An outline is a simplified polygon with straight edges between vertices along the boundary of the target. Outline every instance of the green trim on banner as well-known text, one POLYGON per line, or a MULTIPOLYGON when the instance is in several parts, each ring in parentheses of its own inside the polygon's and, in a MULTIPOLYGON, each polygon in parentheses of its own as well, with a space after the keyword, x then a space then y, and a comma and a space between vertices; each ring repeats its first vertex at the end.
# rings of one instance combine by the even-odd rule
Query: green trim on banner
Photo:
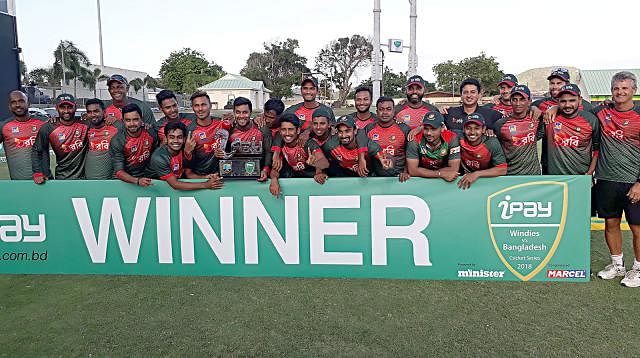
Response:
POLYGON ((283 196, 276 198, 268 192, 268 185, 251 181, 227 181, 223 190, 187 192, 174 191, 165 182, 155 181, 153 187, 143 188, 117 181, 51 181, 39 187, 28 181, 0 181, 4 204, 0 209, 0 273, 56 274, 197 275, 312 277, 354 277, 451 280, 588 281, 590 272, 590 229, 589 208, 590 178, 586 176, 513 176, 478 180, 469 190, 459 190, 455 184, 436 179, 413 178, 402 184, 395 178, 332 178, 323 186, 310 179, 281 179, 283 196))

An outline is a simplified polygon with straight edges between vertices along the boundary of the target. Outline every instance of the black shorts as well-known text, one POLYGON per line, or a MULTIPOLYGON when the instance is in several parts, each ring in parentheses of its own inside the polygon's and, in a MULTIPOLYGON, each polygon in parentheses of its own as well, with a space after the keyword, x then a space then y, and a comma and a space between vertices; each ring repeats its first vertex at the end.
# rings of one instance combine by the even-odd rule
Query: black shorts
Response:
POLYGON ((632 204, 626 195, 634 183, 625 183, 602 180, 598 180, 595 187, 596 201, 598 217, 603 218, 621 218, 623 211, 628 223, 634 225, 640 225, 640 203, 632 204))

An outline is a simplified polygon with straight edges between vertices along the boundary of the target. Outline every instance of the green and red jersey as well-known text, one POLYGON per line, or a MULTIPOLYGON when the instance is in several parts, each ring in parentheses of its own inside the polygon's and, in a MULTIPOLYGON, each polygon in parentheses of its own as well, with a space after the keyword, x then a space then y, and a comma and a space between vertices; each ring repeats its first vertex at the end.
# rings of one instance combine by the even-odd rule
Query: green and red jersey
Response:
POLYGON ((437 170, 447 167, 450 160, 460 159, 460 148, 458 136, 454 132, 447 130, 441 130, 440 143, 436 148, 431 148, 428 144, 424 136, 422 131, 415 136, 414 140, 407 143, 406 154, 406 159, 415 159, 419 161, 419 166, 431 170, 437 170))
POLYGON ((17 120, 16 118, 0 122, 0 143, 4 143, 4 147, 10 178, 13 180, 30 180, 33 174, 32 169, 31 156, 32 148, 35 143, 38 132, 45 123, 42 119, 31 117, 24 121, 17 120))
POLYGON ((113 167, 113 163, 110 151, 110 144, 112 139, 119 133, 119 128, 113 125, 110 126, 104 125, 97 127, 90 125, 88 132, 88 150, 85 159, 85 178, 93 180, 104 180, 113 179, 114 174, 113 167))
MULTIPOLYGON (((165 126, 170 122, 166 117, 161 118, 161 119, 154 123, 154 128, 158 136, 159 143, 164 143, 166 139, 164 131, 165 126)), ((195 120, 190 118, 186 118, 182 116, 180 116, 174 120, 184 123, 188 130, 188 131, 192 131, 195 127, 195 120)), ((186 134, 185 137, 186 139, 186 134)))
POLYGON ((358 131, 359 143, 367 144, 370 141, 376 142, 381 148, 384 154, 393 161, 393 167, 387 170, 383 169, 380 161, 374 161, 373 166, 374 172, 379 176, 394 176, 398 175, 404 171, 406 164, 406 156, 407 136, 410 131, 409 126, 403 123, 399 123, 392 122, 390 126, 384 127, 377 123, 372 123, 368 125, 363 129, 358 131), (366 136, 366 138, 361 137, 366 136))
POLYGON ((460 147, 461 163, 465 173, 488 169, 494 167, 501 167, 508 168, 505 156, 498 140, 494 137, 489 137, 483 135, 479 144, 473 147, 465 138, 460 138, 460 147))
POLYGON ((541 170, 537 150, 537 141, 544 136, 544 123, 540 120, 533 120, 530 113, 524 118, 520 119, 510 116, 499 120, 494 124, 495 133, 502 147, 508 166, 508 170, 507 175, 541 175, 541 170))
POLYGON ((580 110, 574 118, 566 118, 562 114, 558 113, 554 122, 546 126, 545 136, 547 152, 548 174, 555 175, 580 175, 584 174, 588 171, 591 161, 594 156, 598 156, 600 144, 600 126, 597 119, 592 113, 580 110))
MULTIPOLYGON (((156 122, 155 117, 150 107, 146 103, 139 100, 131 97, 127 97, 127 103, 134 103, 138 105, 142 112, 142 119, 143 123, 147 124, 153 128, 156 122)), ((121 108, 114 105, 112 100, 107 100, 109 101, 105 101, 105 117, 107 118, 111 117, 117 120, 122 121, 122 112, 121 108)))
POLYGON ((337 135, 334 135, 321 147, 326 157, 332 160, 340 167, 357 174, 358 166, 358 157, 359 153, 364 152, 368 158, 373 158, 380 159, 382 154, 382 150, 376 142, 371 140, 367 141, 366 147, 360 148, 356 145, 355 149, 350 149, 342 145, 337 135))
MULTIPOLYGON (((550 107, 558 105, 557 99, 550 97, 546 97, 541 99, 540 99, 533 102, 532 105, 540 109, 543 113, 547 111, 550 107)), ((583 99, 582 100, 579 106, 579 110, 591 111, 593 109, 593 105, 589 102, 583 99)))
POLYGON ((396 115, 394 117, 397 123, 403 123, 407 125, 412 129, 413 129, 422 125, 423 118, 426 113, 431 112, 437 112, 438 110, 436 107, 426 102, 422 102, 420 107, 416 108, 409 107, 409 102, 401 105, 397 105, 394 110, 396 115))
POLYGON ((66 124, 61 121, 54 123, 45 123, 39 130, 32 152, 32 169, 34 177, 44 175, 51 178, 49 166, 49 149, 52 149, 56 157, 55 179, 84 179, 84 174, 85 158, 87 151, 87 135, 89 127, 83 122, 76 121, 66 124))
MULTIPOLYGON (((286 144, 279 146, 275 140, 271 149, 274 152, 280 152, 283 158, 283 169, 286 165, 291 172, 291 176, 296 177, 313 177, 315 174, 315 168, 307 164, 307 160, 309 159, 309 152, 315 153, 321 150, 316 141, 312 139, 308 139, 304 144, 297 143, 291 146, 286 144)), ((281 170, 281 175, 288 172, 287 170, 281 170)))
POLYGON ((117 134, 112 140, 110 144, 110 152, 113 159, 113 167, 116 175, 123 171, 134 177, 144 177, 146 174, 146 170, 152 154, 157 145, 157 138, 154 132, 141 128, 139 135, 135 137, 131 136, 124 130, 117 134))
POLYGON ((150 178, 164 180, 166 181, 170 176, 179 179, 183 176, 185 167, 183 166, 186 162, 182 149, 176 155, 172 155, 167 146, 163 145, 154 151, 149 162, 147 173, 150 178))
POLYGON ((331 114, 331 118, 329 118, 330 123, 335 123, 335 116, 331 108, 321 103, 318 103, 318 106, 313 108, 306 108, 303 102, 292 105, 283 112, 286 113, 292 113, 296 115, 299 119, 301 123, 301 129, 304 130, 308 128, 311 125, 313 112, 319 108, 323 107, 327 109, 331 114))
POLYGON ((348 115, 351 116, 355 119, 356 128, 359 130, 364 128, 368 125, 372 123, 375 123, 377 119, 374 113, 368 112, 369 116, 369 117, 365 119, 361 119, 357 116, 358 112, 354 112, 348 115))
POLYGON ((263 169, 270 169, 272 158, 271 146, 272 148, 271 132, 268 128, 264 127, 261 129, 254 124, 250 124, 247 128, 234 127, 231 131, 227 145, 228 150, 235 151, 234 157, 261 157, 261 165, 263 169))
POLYGON ((596 168, 596 178, 603 180, 626 183, 634 183, 640 179, 640 106, 638 104, 630 110, 621 112, 612 107, 606 106, 598 106, 593 111, 599 121, 601 134, 600 148, 596 168))
POLYGON ((229 137, 229 131, 232 127, 231 122, 227 120, 213 119, 211 123, 207 126, 201 126, 196 123, 195 127, 192 131, 192 137, 196 142, 196 146, 192 154, 193 158, 190 162, 189 167, 196 173, 200 175, 205 175, 215 173, 219 171, 219 160, 214 154, 216 149, 224 149, 229 137))
POLYGON ((503 117, 507 117, 512 115, 513 109, 511 104, 508 105, 503 103, 500 99, 497 104, 491 103, 484 105, 484 107, 497 111, 501 113, 503 117))

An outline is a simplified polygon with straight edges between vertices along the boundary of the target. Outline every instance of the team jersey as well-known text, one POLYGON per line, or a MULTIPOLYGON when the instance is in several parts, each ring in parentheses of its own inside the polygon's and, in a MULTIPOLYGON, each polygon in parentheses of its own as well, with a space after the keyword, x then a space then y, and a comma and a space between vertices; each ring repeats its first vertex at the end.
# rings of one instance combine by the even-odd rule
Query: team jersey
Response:
POLYGON ((4 143, 4 147, 10 178, 13 180, 28 180, 32 178, 32 171, 31 156, 32 148, 35 143, 38 132, 45 123, 42 119, 31 117, 24 121, 20 121, 16 119, 11 119, 0 122, 0 143, 4 143))
POLYGON ((621 112, 612 107, 598 106, 593 111, 599 120, 601 135, 600 147, 596 169, 596 178, 604 180, 627 183, 634 183, 640 179, 640 105, 636 105, 635 107, 627 111, 621 112))
POLYGON ((241 129, 235 126, 231 131, 227 145, 228 150, 235 152, 234 157, 261 157, 261 167, 267 169, 271 167, 272 152, 271 151, 272 143, 270 131, 267 127, 260 129, 255 124, 251 124, 247 129, 241 129))
POLYGON ((369 116, 368 118, 363 120, 357 117, 358 112, 354 112, 348 115, 351 116, 355 119, 356 128, 359 130, 364 128, 368 125, 377 121, 376 117, 373 113, 369 112, 368 111, 369 116))
POLYGON ((215 173, 219 171, 219 160, 214 154, 216 149, 224 149, 228 140, 229 134, 231 127, 231 122, 226 120, 213 119, 211 123, 207 126, 201 126, 196 123, 195 127, 192 132, 192 137, 196 142, 196 146, 192 154, 192 159, 188 165, 196 174, 205 175, 215 173))
POLYGON ((84 179, 84 172, 85 158, 87 150, 87 140, 88 126, 84 123, 75 121, 70 124, 64 124, 61 120, 54 123, 47 123, 42 126, 39 131, 32 152, 32 169, 34 174, 43 174, 48 177, 51 177, 49 166, 49 149, 52 149, 56 157, 55 179, 84 179))
POLYGON ((431 112, 437 112, 438 110, 436 107, 426 102, 422 102, 422 105, 418 108, 413 108, 409 106, 409 102, 402 105, 397 105, 394 110, 395 114, 394 119, 399 123, 403 123, 407 125, 412 129, 413 129, 422 125, 423 118, 426 113, 431 112))
POLYGON ((310 109, 305 107, 303 102, 292 105, 283 112, 286 113, 292 113, 296 115, 299 119, 301 123, 301 129, 304 130, 308 128, 311 125, 313 112, 319 108, 323 107, 327 109, 331 115, 329 119, 330 124, 335 122, 335 116, 331 108, 318 102, 318 106, 310 109))
POLYGON ((440 138, 441 138, 440 144, 435 148, 431 148, 427 143, 422 131, 415 136, 414 140, 408 142, 406 150, 406 159, 415 159, 419 161, 419 166, 431 170, 437 170, 447 167, 450 160, 460 159, 460 147, 458 137, 454 132, 442 129, 440 138))
MULTIPOLYGON (((153 128, 156 122, 155 117, 150 107, 146 103, 139 100, 131 97, 127 97, 127 103, 134 103, 138 105, 142 112, 142 120, 144 123, 149 125, 153 128)), ((122 120, 122 113, 121 108, 115 106, 112 100, 107 100, 109 101, 105 101, 105 118, 113 117, 117 120, 122 120)))
MULTIPOLYGON (((540 109, 543 113, 547 111, 550 107, 558 105, 557 99, 550 97, 546 97, 541 99, 540 99, 533 102, 532 105, 540 109)), ((591 103, 583 99, 582 100, 579 106, 579 110, 591 111, 594 107, 591 103)))
POLYGON ((465 173, 488 169, 494 167, 504 167, 508 168, 505 156, 498 140, 494 137, 488 137, 483 134, 480 144, 473 146, 469 144, 465 138, 460 138, 460 147, 461 163, 465 173))
POLYGON ((147 170, 147 174, 150 178, 164 180, 166 181, 169 177, 173 176, 178 179, 182 177, 184 172, 184 165, 186 161, 182 150, 175 155, 172 155, 167 146, 163 145, 153 152, 147 170))
MULTIPOLYGON (((463 106, 456 107, 452 107, 448 109, 448 113, 444 115, 446 128, 456 133, 461 139, 463 136, 463 123, 464 121, 470 113, 466 113, 463 106)), ((490 108, 482 106, 477 106, 475 112, 481 114, 485 120, 486 128, 493 130, 496 122, 504 116, 499 112, 490 108)))
POLYGON ((313 177, 315 174, 315 168, 306 164, 309 157, 308 152, 315 153, 321 150, 316 141, 312 139, 308 139, 304 144, 297 143, 293 146, 287 145, 278 146, 275 141, 271 149, 274 152, 281 152, 283 159, 283 170, 279 171, 281 176, 304 177, 313 177))
POLYGON ((359 143, 366 143, 370 141, 376 142, 381 147, 384 154, 393 161, 393 166, 387 170, 383 169, 381 164, 378 160, 373 162, 373 169, 377 176, 396 176, 403 172, 406 166, 406 157, 405 157, 407 142, 407 136, 410 130, 409 126, 403 123, 398 124, 393 121, 389 127, 384 127, 377 123, 372 123, 368 125, 362 130, 357 131, 360 138, 359 143), (361 138, 365 136, 369 138, 361 138))
POLYGON ((111 126, 104 125, 97 127, 90 125, 88 132, 88 150, 85 159, 85 178, 95 180, 104 180, 113 179, 114 172, 112 158, 109 150, 111 141, 119 132, 119 128, 113 125, 111 126))
POLYGON ((541 120, 533 120, 530 113, 524 118, 520 119, 510 116, 499 120, 494 124, 495 133, 502 147, 508 166, 508 170, 507 175, 541 175, 541 170, 537 150, 537 141, 544 136, 544 122, 541 120))
MULTIPOLYGON (((166 141, 164 130, 165 127, 169 121, 166 117, 161 118, 161 119, 154 123, 154 128, 158 136, 159 143, 165 143, 166 141)), ((180 121, 180 122, 184 123, 188 131, 192 131, 195 127, 195 120, 181 116, 179 116, 176 120, 180 121)))
POLYGON ((506 117, 511 116, 513 109, 511 104, 508 105, 503 103, 500 99, 497 104, 491 103, 484 105, 484 107, 497 111, 501 113, 503 117, 506 117))
POLYGON ((373 158, 378 158, 382 154, 382 150, 378 144, 374 141, 367 141, 367 145, 363 148, 360 148, 356 145, 354 149, 349 149, 341 144, 337 135, 334 135, 321 147, 326 156, 335 162, 340 167, 357 174, 358 166, 358 154, 361 152, 365 152, 368 157, 373 158))
POLYGON ((548 174, 555 175, 580 175, 585 174, 588 170, 593 157, 598 155, 600 144, 600 127, 597 119, 592 113, 579 110, 577 114, 574 118, 566 118, 562 114, 558 113, 554 122, 547 125, 545 133, 547 145, 548 174))
POLYGON ((142 128, 140 133, 137 137, 133 137, 127 134, 126 130, 120 131, 112 140, 110 144, 110 153, 113 159, 113 167, 116 175, 120 172, 123 171, 134 177, 139 178, 146 175, 146 170, 152 154, 157 145, 157 138, 154 132, 142 128))

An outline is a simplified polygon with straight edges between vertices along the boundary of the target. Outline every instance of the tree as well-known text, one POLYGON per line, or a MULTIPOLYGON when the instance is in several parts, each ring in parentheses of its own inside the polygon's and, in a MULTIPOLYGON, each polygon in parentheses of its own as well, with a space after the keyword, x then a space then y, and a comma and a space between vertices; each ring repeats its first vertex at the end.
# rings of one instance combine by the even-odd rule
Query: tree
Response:
POLYGON ((369 64, 373 47, 370 41, 363 36, 356 34, 349 37, 339 38, 329 43, 325 48, 321 49, 315 60, 316 66, 316 70, 328 77, 339 91, 338 98, 338 102, 343 105, 351 89, 351 78, 357 69, 369 64))
POLYGON ((94 93, 94 97, 97 97, 96 86, 98 82, 108 80, 109 76, 103 75, 101 69, 97 68, 93 68, 95 69, 85 72, 81 80, 84 83, 88 86, 91 91, 92 89, 94 93))
POLYGON ((136 78, 132 79, 129 83, 133 88, 135 93, 142 89, 144 101, 147 101, 145 90, 150 88, 155 90, 158 86, 158 81, 154 78, 148 75, 144 79, 136 78))
POLYGON ((256 81, 262 81, 268 89, 272 90, 273 92, 271 97, 278 98, 288 97, 292 95, 291 86, 300 82, 302 74, 310 72, 310 70, 306 65, 307 59, 295 52, 299 45, 298 40, 294 39, 288 39, 284 41, 276 42, 269 44, 263 43, 265 52, 255 52, 251 53, 244 68, 240 72, 242 75, 256 81))
POLYGON ((83 51, 77 48, 73 42, 67 41, 62 41, 54 51, 53 75, 57 79, 62 79, 64 73, 67 86, 71 80, 73 80, 74 92, 74 96, 77 96, 77 81, 80 80, 83 84, 88 85, 84 80, 89 77, 91 71, 86 67, 90 65, 88 57, 83 51))
POLYGON ((433 66, 433 71, 437 79, 438 89, 445 91, 453 91, 458 92, 458 85, 465 79, 471 77, 478 79, 481 83, 488 94, 492 95, 498 92, 496 87, 504 73, 499 68, 499 64, 496 60, 496 58, 491 56, 487 57, 485 53, 481 52, 480 56, 466 58, 457 63, 450 60, 433 66))
POLYGON ((35 68, 28 73, 29 85, 34 84, 38 86, 52 86, 59 85, 60 82, 56 83, 51 68, 35 68))
POLYGON ((178 93, 192 93, 199 87, 208 83, 216 80, 225 75, 223 68, 213 62, 209 62, 201 52, 187 48, 181 49, 183 50, 171 52, 168 58, 163 61, 159 72, 162 85, 178 93))
MULTIPOLYGON (((381 95, 388 96, 394 98, 404 98, 406 95, 406 88, 407 76, 405 72, 394 73, 389 67, 385 66, 383 73, 383 78, 382 82, 381 95)), ((426 92, 436 91, 436 87, 434 83, 426 82, 425 91, 426 92)), ((370 78, 360 83, 359 86, 372 87, 372 81, 370 78)), ((354 98, 355 92, 351 91, 349 98, 354 98)))

